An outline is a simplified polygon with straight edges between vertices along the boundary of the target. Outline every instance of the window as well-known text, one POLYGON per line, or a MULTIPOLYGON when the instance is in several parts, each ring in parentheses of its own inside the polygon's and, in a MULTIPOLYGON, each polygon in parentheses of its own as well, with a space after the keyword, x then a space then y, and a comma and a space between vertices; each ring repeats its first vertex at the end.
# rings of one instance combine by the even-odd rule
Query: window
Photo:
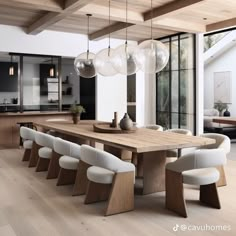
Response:
POLYGON ((195 36, 191 34, 181 34, 173 36, 161 40, 169 49, 170 57, 169 62, 165 68, 156 75, 157 85, 156 92, 157 103, 156 118, 157 124, 162 125, 165 129, 176 128, 184 128, 189 129, 195 134, 195 36))

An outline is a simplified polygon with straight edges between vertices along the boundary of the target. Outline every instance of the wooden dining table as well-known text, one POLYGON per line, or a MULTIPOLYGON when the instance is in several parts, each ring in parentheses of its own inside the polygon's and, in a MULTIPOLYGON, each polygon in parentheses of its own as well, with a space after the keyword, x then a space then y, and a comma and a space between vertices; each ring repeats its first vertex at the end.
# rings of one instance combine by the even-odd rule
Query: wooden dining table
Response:
POLYGON ((202 146, 215 143, 215 140, 197 136, 189 136, 181 134, 177 134, 172 132, 164 132, 143 128, 137 128, 136 132, 130 133, 110 134, 112 133, 99 133, 94 131, 93 126, 97 121, 82 121, 77 124, 74 124, 69 121, 63 122, 54 122, 34 123, 35 126, 45 129, 50 129, 69 136, 76 137, 86 141, 83 143, 94 145, 94 143, 100 143, 104 144, 104 149, 118 156, 124 160, 128 153, 131 153, 133 158, 135 157, 142 161, 142 194, 148 194, 165 190, 165 175, 166 153, 167 150, 202 146))

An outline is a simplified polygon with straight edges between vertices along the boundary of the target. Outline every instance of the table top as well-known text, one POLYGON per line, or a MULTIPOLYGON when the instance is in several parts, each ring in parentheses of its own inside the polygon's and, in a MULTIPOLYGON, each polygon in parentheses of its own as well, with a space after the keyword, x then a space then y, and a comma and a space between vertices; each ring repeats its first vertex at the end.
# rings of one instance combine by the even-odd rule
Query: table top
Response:
POLYGON ((236 125, 236 117, 221 117, 217 118, 215 118, 214 117, 213 122, 219 123, 228 124, 236 125))
POLYGON ((135 133, 116 134, 102 133, 98 133, 93 131, 93 124, 98 123, 98 121, 81 121, 77 124, 72 124, 72 122, 64 121, 66 122, 54 122, 34 123, 34 125, 39 126, 46 129, 52 129, 59 132, 66 134, 84 139, 88 139, 92 141, 98 142, 115 147, 121 148, 127 150, 137 153, 141 153, 155 151, 160 151, 174 149, 178 148, 197 147, 210 144, 215 143, 215 140, 207 138, 196 136, 189 136, 181 134, 177 134, 172 132, 167 132, 157 131, 149 129, 143 128, 138 128, 135 133))

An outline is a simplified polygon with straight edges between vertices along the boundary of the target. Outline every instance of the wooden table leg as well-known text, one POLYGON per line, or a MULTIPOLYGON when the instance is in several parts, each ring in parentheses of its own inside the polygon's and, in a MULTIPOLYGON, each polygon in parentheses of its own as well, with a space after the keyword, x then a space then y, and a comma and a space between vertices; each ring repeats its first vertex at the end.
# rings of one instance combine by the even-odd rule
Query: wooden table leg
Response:
POLYGON ((149 194, 157 192, 164 191, 165 189, 165 173, 166 155, 166 151, 159 151, 157 152, 150 152, 144 153, 142 154, 143 160, 143 194, 149 194))
POLYGON ((132 157, 132 152, 127 150, 122 150, 124 149, 113 147, 114 146, 105 145, 104 143, 104 151, 108 152, 116 156, 122 160, 127 161, 127 160, 131 161, 132 157))

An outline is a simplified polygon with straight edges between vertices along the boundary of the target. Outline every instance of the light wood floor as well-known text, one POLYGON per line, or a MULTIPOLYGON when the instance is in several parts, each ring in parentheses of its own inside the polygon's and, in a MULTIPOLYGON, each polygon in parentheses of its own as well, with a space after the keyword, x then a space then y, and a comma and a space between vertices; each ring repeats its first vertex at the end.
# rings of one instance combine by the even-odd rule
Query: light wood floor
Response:
MULTIPOLYGON (((198 197, 198 190, 195 188, 186 188, 185 195, 187 200, 188 216, 186 220, 165 209, 164 205, 165 201, 165 197, 164 192, 145 196, 135 196, 135 211, 107 217, 103 216, 105 210, 106 202, 88 205, 83 204, 84 196, 76 197, 71 196, 72 190, 72 186, 56 187, 56 180, 45 180, 46 173, 35 173, 34 168, 28 168, 26 163, 21 162, 23 150, 15 149, 0 150, 0 236, 78 236, 88 236, 92 235, 101 236, 144 236, 193 235, 236 235, 236 227, 235 223, 236 213, 236 161, 229 160, 226 169, 228 183, 227 187, 218 188, 222 206, 221 210, 213 209, 202 205, 197 201, 198 197), (174 232, 173 228, 176 224, 197 225, 230 225, 233 230, 230 231, 181 232, 183 231, 174 232)), ((233 149, 230 155, 232 156, 236 155, 236 144, 233 144, 233 149)))

